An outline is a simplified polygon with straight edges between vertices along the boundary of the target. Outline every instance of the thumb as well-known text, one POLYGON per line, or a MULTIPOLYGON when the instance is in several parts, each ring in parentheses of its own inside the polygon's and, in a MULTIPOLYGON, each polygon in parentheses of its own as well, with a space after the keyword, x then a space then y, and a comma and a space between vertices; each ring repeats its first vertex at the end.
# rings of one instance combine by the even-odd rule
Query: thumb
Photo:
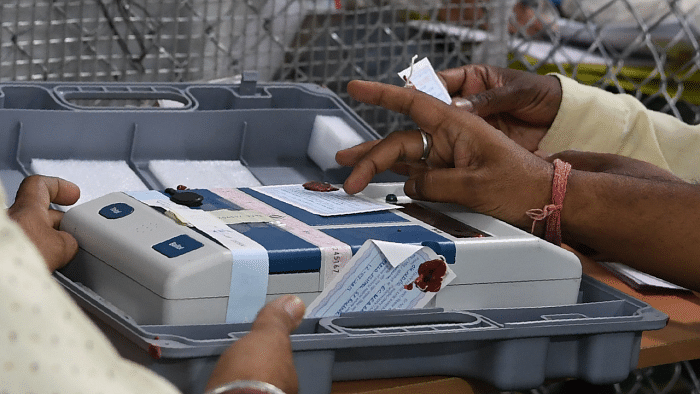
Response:
POLYGON ((459 108, 465 109, 474 114, 484 117, 503 112, 507 112, 518 109, 521 105, 520 98, 514 93, 514 89, 510 86, 505 86, 487 90, 467 96, 463 98, 459 97, 453 98, 453 105, 459 108))
POLYGON ((292 295, 285 295, 269 303, 259 311, 257 316, 251 327, 251 332, 266 331, 271 329, 284 331, 287 334, 289 334, 298 327, 302 320, 305 312, 305 306, 299 297, 292 295))
POLYGON ((37 245, 51 272, 62 267, 73 259, 78 251, 78 244, 76 239, 68 233, 64 231, 57 231, 47 235, 46 239, 49 240, 46 244, 50 244, 50 247, 42 247, 37 245))
POLYGON ((207 385, 207 390, 235 380, 255 380, 270 383, 287 393, 296 394, 298 390, 298 384, 293 357, 290 335, 301 323, 305 309, 303 302, 296 295, 285 295, 269 303, 259 311, 249 333, 233 343, 221 356, 214 369, 207 385))

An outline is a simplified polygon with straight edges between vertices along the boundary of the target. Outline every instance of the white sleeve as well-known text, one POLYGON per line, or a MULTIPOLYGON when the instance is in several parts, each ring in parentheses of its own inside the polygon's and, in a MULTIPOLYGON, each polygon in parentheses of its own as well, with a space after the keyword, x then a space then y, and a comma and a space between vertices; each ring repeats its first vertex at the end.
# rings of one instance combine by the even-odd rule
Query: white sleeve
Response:
POLYGON ((102 393, 106 394, 149 393, 174 394, 179 392, 172 384, 146 368, 121 358, 106 338, 51 276, 39 252, 24 234, 20 227, 7 216, 5 210, 0 210, 0 374, 0 393, 34 393, 41 394, 64 393, 102 393))
POLYGON ((640 101, 628 94, 614 94, 595 87, 583 85, 562 75, 554 74, 560 80, 562 87, 562 102, 558 113, 551 127, 540 143, 539 149, 548 153, 554 153, 566 150, 574 150, 612 153, 634 158, 648 162, 668 170, 688 181, 700 181, 700 126, 691 126, 672 116, 647 109, 640 101))

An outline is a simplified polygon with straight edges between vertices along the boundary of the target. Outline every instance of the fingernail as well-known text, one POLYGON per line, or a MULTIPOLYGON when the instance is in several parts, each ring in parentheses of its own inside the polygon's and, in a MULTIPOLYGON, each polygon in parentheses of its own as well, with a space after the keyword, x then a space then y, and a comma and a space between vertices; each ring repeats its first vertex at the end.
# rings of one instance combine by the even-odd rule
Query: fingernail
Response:
POLYGON ((296 320, 300 318, 304 314, 305 306, 302 300, 297 296, 290 295, 285 299, 283 307, 284 309, 289 315, 292 319, 296 320))
POLYGON ((469 111, 473 111, 473 106, 472 102, 464 98, 459 98, 459 97, 453 99, 453 103, 456 107, 465 109, 469 111))

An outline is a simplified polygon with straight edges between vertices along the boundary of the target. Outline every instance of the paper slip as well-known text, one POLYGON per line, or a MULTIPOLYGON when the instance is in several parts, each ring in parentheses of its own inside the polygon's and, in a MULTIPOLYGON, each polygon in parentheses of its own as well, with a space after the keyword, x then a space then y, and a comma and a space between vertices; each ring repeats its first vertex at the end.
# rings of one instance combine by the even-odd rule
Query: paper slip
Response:
POLYGON ((241 210, 219 209, 220 210, 209 211, 211 215, 215 216, 226 224, 253 223, 271 223, 275 220, 268 216, 254 210, 241 210))
POLYGON ((445 261, 430 248, 413 245, 396 244, 368 239, 338 275, 326 286, 324 290, 307 308, 306 317, 312 318, 317 317, 338 316, 343 313, 353 312, 423 308, 439 291, 457 277, 445 261))
POLYGON ((349 195, 345 191, 341 190, 326 192, 313 191, 305 189, 301 184, 287 185, 266 186, 251 188, 254 190, 291 205, 321 216, 334 216, 397 209, 396 205, 380 202, 358 195, 349 195))
POLYGON ((636 290, 646 290, 659 289, 674 290, 689 291, 687 289, 651 275, 640 271, 620 263, 606 262, 600 262, 601 265, 611 271, 623 281, 636 290))
POLYGON ((450 105, 452 101, 449 93, 437 75, 429 61, 428 58, 424 58, 411 66, 400 72, 398 74, 403 80, 409 82, 413 85, 420 91, 430 95, 450 105))

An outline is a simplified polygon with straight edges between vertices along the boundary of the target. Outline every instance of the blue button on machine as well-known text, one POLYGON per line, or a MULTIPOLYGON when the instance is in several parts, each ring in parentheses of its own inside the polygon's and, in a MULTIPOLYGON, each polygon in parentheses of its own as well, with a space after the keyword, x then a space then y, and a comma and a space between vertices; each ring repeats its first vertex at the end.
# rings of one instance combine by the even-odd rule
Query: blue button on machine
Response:
POLYGON ((189 252, 197 249, 203 246, 203 244, 196 240, 184 234, 183 234, 152 246, 153 249, 170 258, 177 257, 189 252))
POLYGON ((134 208, 129 205, 121 202, 108 205, 102 208, 99 212, 100 215, 108 219, 117 219, 122 218, 134 212, 134 208))

